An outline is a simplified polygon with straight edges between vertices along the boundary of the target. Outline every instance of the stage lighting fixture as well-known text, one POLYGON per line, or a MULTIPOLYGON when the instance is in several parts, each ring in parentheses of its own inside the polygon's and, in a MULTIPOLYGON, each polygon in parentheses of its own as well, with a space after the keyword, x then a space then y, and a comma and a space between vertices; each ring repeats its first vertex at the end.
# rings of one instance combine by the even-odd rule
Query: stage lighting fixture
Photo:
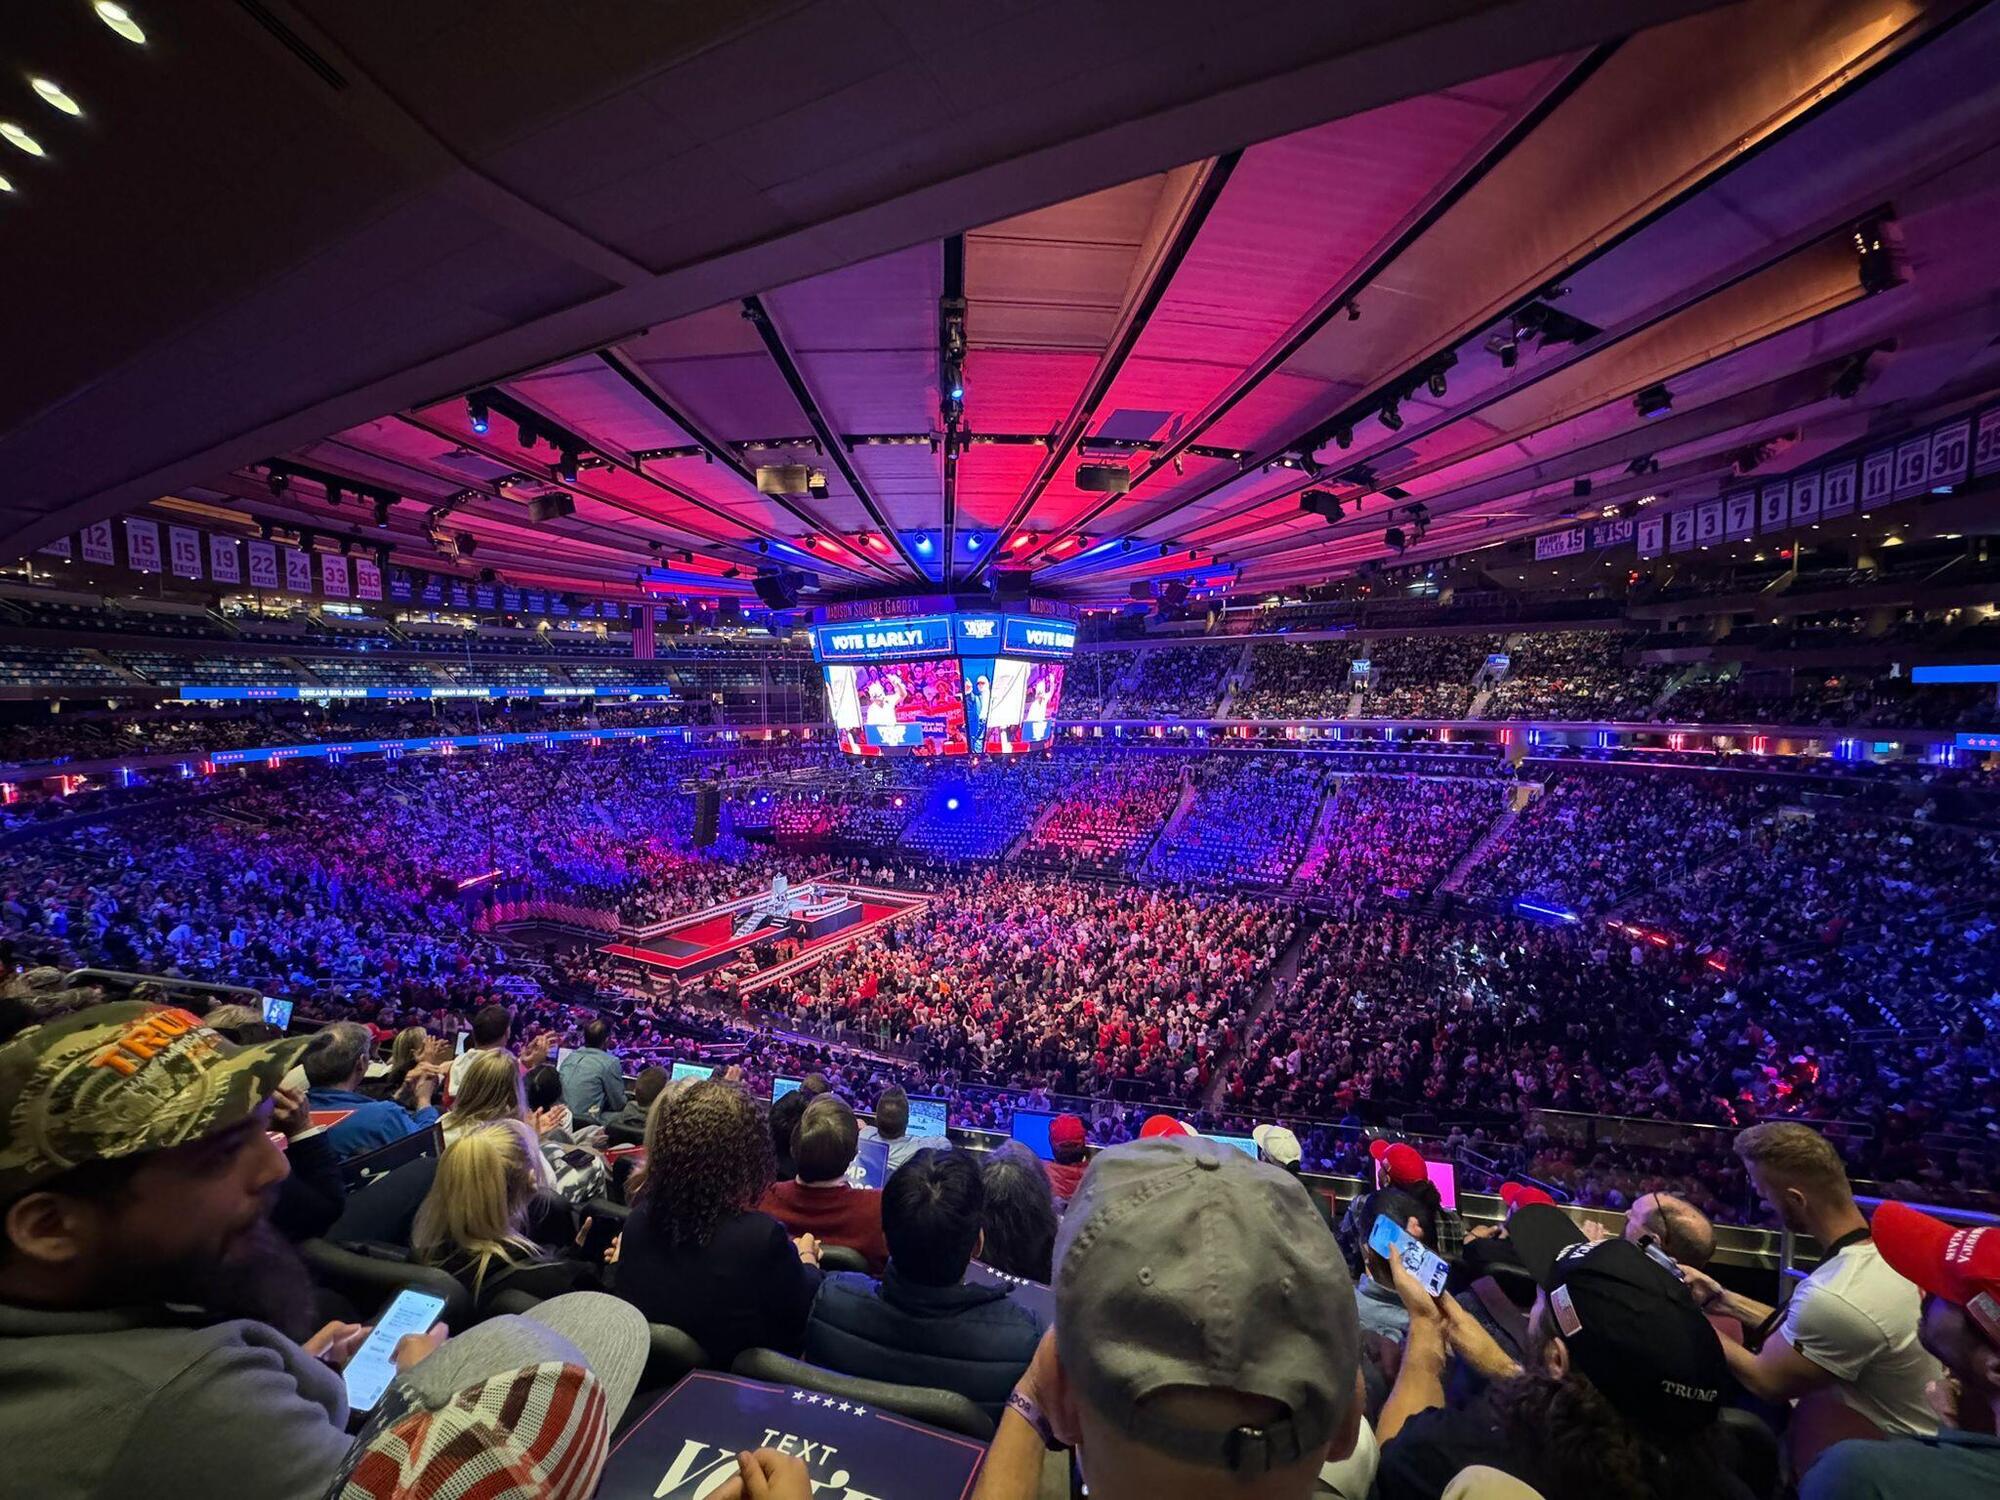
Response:
POLYGON ((289 486, 291 476, 289 471, 280 466, 272 465, 267 472, 266 485, 270 494, 275 497, 284 494, 289 486))
POLYGON ((1305 491, 1300 498, 1300 508, 1302 512, 1322 516, 1330 526, 1344 519, 1345 513, 1341 501, 1330 491, 1314 489, 1305 491))
POLYGON ((927 534, 919 534, 914 541, 915 550, 920 554, 929 555, 933 549, 933 542, 927 534))
POLYGON ((1592 480, 1586 476, 1573 480, 1572 491, 1573 497, 1579 499, 1588 498, 1592 492, 1592 480))
POLYGON ((1634 407, 1639 417, 1650 420, 1670 413, 1672 408, 1672 395, 1664 384, 1657 383, 1641 390, 1634 396, 1634 407))
POLYGON ((1386 546, 1400 554, 1406 550, 1408 544, 1406 536, 1402 528, 1392 525, 1385 530, 1383 539, 1386 546))
POLYGON ((567 493, 556 492, 530 499, 528 509, 531 522, 542 523, 575 515, 575 499, 567 493))
MULTIPOLYGON (((1883 220, 1877 216, 1861 221, 1854 231, 1853 240, 1857 256, 1859 281, 1864 294, 1873 295, 1889 290, 1899 284, 1886 238, 1883 220)), ((7 128, 0 125, 0 132, 7 128)))
POLYGON ((565 484, 575 484, 578 478, 579 464, 579 457, 575 450, 563 449, 554 468, 554 474, 557 480, 565 484))
POLYGON ((1650 455, 1643 455, 1631 461, 1627 467, 1627 473, 1634 476, 1641 476, 1659 472, 1659 463, 1650 455))
POLYGON ((966 541, 967 550, 971 552, 976 552, 980 549, 981 543, 980 538, 975 534, 968 534, 966 541))
POLYGON ((468 398, 468 410, 471 430, 476 434, 484 435, 488 433, 490 425, 489 410, 486 403, 475 398, 468 398))
POLYGON ((828 499, 829 489, 826 473, 821 470, 813 469, 808 472, 806 483, 806 492, 809 497, 819 500, 828 499))
POLYGON ((272 536, 272 526, 268 520, 260 519, 255 522, 255 533, 259 540, 269 541, 272 536))
POLYGON ((336 508, 342 503, 342 499, 345 493, 345 485, 330 479, 325 482, 326 499, 329 506, 336 508))
POLYGON ((1435 369, 1427 376, 1427 387, 1431 395, 1436 398, 1443 398, 1447 392, 1447 377, 1443 369, 1435 369))
POLYGON ((374 501, 373 510, 373 521, 375 526, 379 528, 386 528, 389 524, 390 514, 393 502, 388 497, 379 497, 374 501))
POLYGON ((960 806, 960 800, 956 796, 948 797, 946 804, 947 810, 954 811, 958 810, 960 806))
POLYGON ((1357 302, 1350 298, 1345 305, 1345 312, 1349 321, 1358 321, 1362 315, 1357 302))
POLYGON ((517 423, 517 437, 519 445, 525 449, 532 450, 538 443, 540 439, 539 429, 530 421, 523 419, 517 423))
POLYGON ((1390 431, 1399 431, 1405 424, 1400 414, 1397 401, 1390 399, 1383 402, 1379 412, 1379 418, 1383 426, 1390 431))
POLYGON ((474 555, 478 545, 477 538, 468 532, 461 532, 456 534, 454 544, 459 556, 466 557, 474 555))
POLYGON ((1845 401, 1854 399, 1860 392, 1867 378, 1868 352, 1864 351, 1854 356, 1843 364, 1830 388, 1830 393, 1835 399, 1845 401))
POLYGON ((1335 429, 1333 435, 1336 445, 1343 450, 1351 448, 1354 440, 1353 430, 1351 426, 1343 425, 1335 429))
POLYGON ((756 550, 759 554, 768 556, 770 552, 770 544, 768 540, 760 539, 755 544, 756 550))

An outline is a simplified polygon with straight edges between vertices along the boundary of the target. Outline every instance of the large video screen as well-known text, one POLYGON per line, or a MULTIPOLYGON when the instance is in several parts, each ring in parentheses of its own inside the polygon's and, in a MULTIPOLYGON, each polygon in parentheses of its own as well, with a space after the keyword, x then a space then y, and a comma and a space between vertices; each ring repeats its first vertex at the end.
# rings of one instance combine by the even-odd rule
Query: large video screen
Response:
POLYGON ((965 719, 969 746, 984 753, 1005 754, 1049 743, 1061 695, 1064 668, 1060 663, 1027 661, 1008 657, 967 659, 962 663, 965 692, 965 719))
POLYGON ((825 667, 830 709, 842 750, 854 754, 962 755, 967 753, 966 718, 958 662, 952 659, 875 664, 832 663, 825 667))

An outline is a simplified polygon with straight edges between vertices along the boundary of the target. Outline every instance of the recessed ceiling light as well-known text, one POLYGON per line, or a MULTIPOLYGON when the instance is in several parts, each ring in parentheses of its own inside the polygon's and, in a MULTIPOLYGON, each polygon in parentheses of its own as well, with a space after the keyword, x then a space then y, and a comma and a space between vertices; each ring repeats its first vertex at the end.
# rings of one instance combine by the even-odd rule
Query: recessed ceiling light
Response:
POLYGON ((11 193, 16 191, 10 181, 3 176, 0 176, 0 192, 4 192, 11 193))
POLYGON ((45 155, 44 148, 26 131, 11 121, 0 121, 0 136, 30 156, 41 157, 45 155))
POLYGON ((120 36, 136 44, 144 44, 145 34, 142 28, 134 21, 126 7, 111 0, 95 0, 94 8, 100 19, 120 36))
POLYGON ((54 107, 70 115, 80 117, 83 113, 80 106, 60 85, 49 79, 37 77, 31 80, 31 86, 40 97, 54 107))

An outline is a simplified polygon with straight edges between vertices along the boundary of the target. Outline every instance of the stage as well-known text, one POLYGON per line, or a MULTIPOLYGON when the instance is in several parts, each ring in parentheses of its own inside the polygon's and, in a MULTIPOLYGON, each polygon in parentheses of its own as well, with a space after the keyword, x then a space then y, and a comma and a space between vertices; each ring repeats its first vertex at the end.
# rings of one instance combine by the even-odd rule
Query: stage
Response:
POLYGON ((800 941, 799 953, 785 968, 857 941, 885 924, 929 903, 927 897, 875 887, 821 882, 816 887, 826 898, 845 897, 837 906, 784 920, 768 917, 741 934, 736 931, 739 915, 769 901, 769 892, 760 892, 687 916, 621 930, 620 941, 605 945, 598 951, 644 965, 681 979, 694 978, 730 964, 752 947, 790 937, 800 941))

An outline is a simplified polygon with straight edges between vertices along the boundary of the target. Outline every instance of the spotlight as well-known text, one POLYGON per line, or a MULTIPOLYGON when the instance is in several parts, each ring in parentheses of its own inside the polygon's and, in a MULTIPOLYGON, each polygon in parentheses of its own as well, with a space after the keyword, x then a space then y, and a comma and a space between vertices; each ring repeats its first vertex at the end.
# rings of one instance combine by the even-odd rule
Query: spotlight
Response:
POLYGON ((1351 448, 1354 440, 1353 430, 1351 426, 1343 425, 1335 429, 1333 436, 1338 447, 1344 450, 1351 448))
POLYGON ((95 0, 94 9, 99 18, 116 33, 125 39, 136 44, 145 44, 145 34, 123 5, 110 0, 95 0))
POLYGON ((539 443, 540 436, 538 428, 530 421, 523 419, 517 423, 517 441, 522 448, 531 450, 539 443))
POLYGON ((379 497, 374 500, 373 511, 373 517, 374 525, 379 528, 386 528, 389 524, 389 520, 393 501, 388 497, 379 497))
POLYGON ((963 400, 965 393, 964 388, 962 384, 957 384, 952 387, 949 393, 952 400, 956 401, 963 400))
POLYGON ((1397 401, 1390 399, 1383 402, 1379 412, 1380 421, 1385 428, 1391 431, 1399 431, 1405 424, 1400 415, 1397 401))
POLYGON ((291 476, 289 471, 276 464, 269 466, 266 482, 268 492, 274 497, 282 495, 288 489, 291 476))
POLYGON ((1641 390, 1634 396, 1634 408, 1641 418, 1651 420, 1667 414, 1672 410, 1672 395, 1664 384, 1657 383, 1641 390))
POLYGON ((1505 332, 1497 332, 1490 336, 1486 343, 1486 348, 1497 357, 1503 370, 1512 370, 1517 366, 1520 334, 1519 327, 1511 322, 1505 332))
POLYGON ((471 430, 476 434, 484 435, 489 431, 490 423, 488 406, 484 401, 469 397, 467 402, 471 430))
POLYGON ((980 549, 981 543, 980 538, 976 535, 968 534, 966 541, 967 550, 971 552, 976 552, 980 549))
POLYGON ((1427 379, 1427 387, 1431 395, 1436 398, 1443 398, 1447 391, 1447 378, 1445 373, 1442 369, 1432 370, 1427 379))
POLYGON ((695 562, 695 555, 693 551, 684 549, 678 555, 679 561, 684 564, 690 565, 695 562))
POLYGON ((554 473, 557 480, 565 484, 574 485, 578 480, 579 458, 574 449, 562 449, 558 461, 554 468, 554 473))
POLYGON ((955 811, 959 809, 960 805, 960 800, 955 795, 947 799, 946 806, 948 811, 955 811))
POLYGON ((933 543, 928 534, 919 534, 914 541, 915 550, 920 554, 929 555, 933 549, 933 543))
POLYGON ((336 508, 340 505, 345 491, 342 484, 329 479, 325 485, 326 499, 329 506, 336 508))
POLYGON ((768 556, 770 552, 770 544, 768 540, 760 539, 756 544, 756 549, 759 555, 763 555, 768 556))

